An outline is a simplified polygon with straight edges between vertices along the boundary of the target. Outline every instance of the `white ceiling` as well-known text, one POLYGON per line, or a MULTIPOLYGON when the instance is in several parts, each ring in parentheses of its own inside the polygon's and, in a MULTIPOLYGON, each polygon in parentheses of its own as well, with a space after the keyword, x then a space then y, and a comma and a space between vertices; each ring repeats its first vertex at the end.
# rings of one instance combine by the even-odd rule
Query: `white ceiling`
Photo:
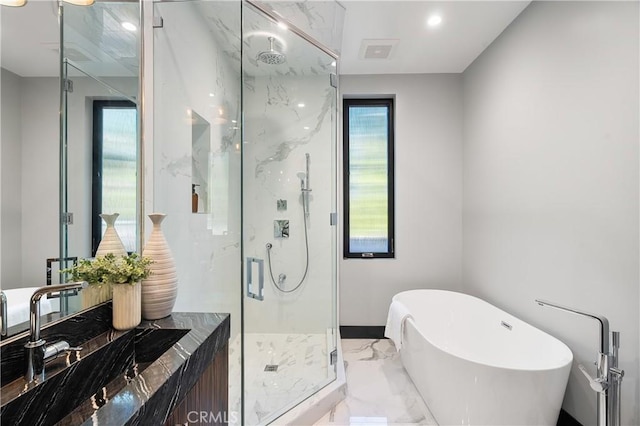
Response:
POLYGON ((371 1, 343 0, 346 11, 340 66, 340 74, 389 74, 412 73, 459 73, 464 71, 482 52, 519 14, 531 1, 371 1), (363 39, 389 39, 397 42, 388 59, 360 59, 360 53, 363 39), (425 23, 431 14, 439 14, 443 19, 438 27, 430 27, 425 23))
MULTIPOLYGON (((528 5, 530 1, 376 1, 342 0, 341 4, 346 8, 339 74, 450 73, 461 73, 517 16, 528 5), (388 59, 360 59, 361 45, 365 39, 390 39, 396 45, 388 59), (438 27, 433 28, 426 26, 426 20, 433 13, 441 14, 443 21, 438 27)), ((1 65, 22 76, 58 75, 57 61, 58 35, 56 9, 56 2, 52 0, 31 0, 24 8, 1 8, 2 32, 1 65)), ((83 38, 74 34, 74 51, 78 51, 77 63, 83 54, 88 57, 87 63, 95 62, 105 75, 127 75, 137 58, 122 48, 132 41, 115 43, 118 48, 118 54, 109 54, 107 58, 94 58, 95 53, 105 49, 96 47, 107 41, 112 45, 114 40, 132 36, 125 34, 118 37, 106 37, 106 14, 94 12, 92 19, 82 22, 90 28, 100 29, 99 36, 83 38)), ((128 8, 122 12, 133 13, 128 10, 132 5, 124 5, 128 8)), ((85 33, 84 28, 78 28, 78 33, 85 33)))
MULTIPOLYGON (((121 22, 127 21, 138 25, 139 6, 134 2, 129 1, 109 2, 100 1, 89 7, 77 6, 65 4, 64 10, 65 21, 64 30, 66 57, 90 74, 101 77, 118 76, 137 76, 138 63, 136 33, 122 29, 121 22)), ((0 65, 18 75, 28 77, 59 76, 59 46, 60 32, 58 22, 58 8, 56 0, 29 0, 24 7, 0 7, 0 34, 1 48, 0 65)))
POLYGON ((23 76, 57 76, 59 72, 59 44, 58 9, 55 1, 37 1, 29 3, 23 7, 8 7, 0 6, 0 22, 1 60, 0 65, 16 74, 23 76))

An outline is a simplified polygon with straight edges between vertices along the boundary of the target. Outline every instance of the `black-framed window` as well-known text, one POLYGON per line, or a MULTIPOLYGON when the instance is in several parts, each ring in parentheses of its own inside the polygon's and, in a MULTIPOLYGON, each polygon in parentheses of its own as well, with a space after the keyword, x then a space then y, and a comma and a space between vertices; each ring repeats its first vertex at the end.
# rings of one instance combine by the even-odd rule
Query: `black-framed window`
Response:
POLYGON ((137 167, 137 111, 135 103, 125 100, 93 100, 93 160, 92 183, 92 254, 94 256, 106 227, 99 215, 103 213, 120 213, 116 223, 116 229, 125 248, 129 252, 136 251, 137 167))
POLYGON ((344 181, 344 258, 394 258, 394 104, 393 99, 344 99, 343 105, 344 181))

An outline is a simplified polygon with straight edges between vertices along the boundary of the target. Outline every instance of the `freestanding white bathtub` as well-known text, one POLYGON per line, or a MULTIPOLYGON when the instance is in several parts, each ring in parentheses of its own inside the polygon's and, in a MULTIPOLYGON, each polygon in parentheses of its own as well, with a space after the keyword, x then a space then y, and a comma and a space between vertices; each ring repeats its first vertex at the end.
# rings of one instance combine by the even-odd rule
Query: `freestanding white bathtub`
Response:
POLYGON ((400 354, 403 364, 424 400, 440 425, 556 425, 573 359, 572 352, 564 343, 509 314, 478 298, 460 293, 438 290, 413 290, 396 294, 393 299, 404 304, 411 314, 404 324, 400 354))

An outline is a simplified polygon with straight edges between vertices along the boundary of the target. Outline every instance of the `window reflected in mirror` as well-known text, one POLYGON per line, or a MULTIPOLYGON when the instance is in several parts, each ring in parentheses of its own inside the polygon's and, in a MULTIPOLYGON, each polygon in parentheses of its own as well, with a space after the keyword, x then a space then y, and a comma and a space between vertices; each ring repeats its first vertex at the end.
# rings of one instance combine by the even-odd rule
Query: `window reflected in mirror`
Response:
POLYGON ((92 256, 95 254, 101 239, 106 229, 106 223, 100 219, 100 213, 119 213, 116 229, 127 252, 136 251, 136 208, 137 186, 136 178, 137 160, 137 114, 136 105, 130 101, 110 101, 94 100, 93 105, 93 162, 92 195, 92 256))

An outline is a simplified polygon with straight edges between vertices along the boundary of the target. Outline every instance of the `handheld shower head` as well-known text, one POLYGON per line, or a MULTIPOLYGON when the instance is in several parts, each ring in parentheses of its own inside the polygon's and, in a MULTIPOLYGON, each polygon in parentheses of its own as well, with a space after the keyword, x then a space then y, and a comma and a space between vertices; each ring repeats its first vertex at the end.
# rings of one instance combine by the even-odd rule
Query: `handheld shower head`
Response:
POLYGON ((298 171, 297 176, 300 180, 301 188, 301 190, 304 190, 306 188, 307 176, 305 172, 299 172, 298 171))

